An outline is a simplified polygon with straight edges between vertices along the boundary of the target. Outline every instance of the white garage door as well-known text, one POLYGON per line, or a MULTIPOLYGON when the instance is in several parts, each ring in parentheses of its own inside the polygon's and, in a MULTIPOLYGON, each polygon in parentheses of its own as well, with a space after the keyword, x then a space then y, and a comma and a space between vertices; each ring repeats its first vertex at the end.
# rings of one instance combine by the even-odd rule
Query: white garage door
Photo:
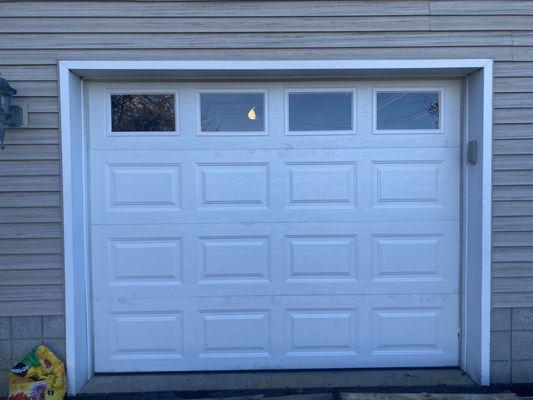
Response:
POLYGON ((449 366, 458 365, 460 238, 460 89, 457 81, 383 81, 258 83, 91 83, 89 92, 91 237, 95 367, 97 372, 362 367, 449 366))

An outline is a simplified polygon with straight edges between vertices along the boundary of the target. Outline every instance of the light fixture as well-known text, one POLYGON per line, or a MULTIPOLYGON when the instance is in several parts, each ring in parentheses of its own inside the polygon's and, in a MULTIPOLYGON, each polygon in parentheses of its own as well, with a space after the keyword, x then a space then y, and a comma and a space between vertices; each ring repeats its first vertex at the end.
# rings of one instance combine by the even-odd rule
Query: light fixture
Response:
POLYGON ((15 89, 11 87, 6 79, 0 77, 0 149, 4 149, 5 130, 5 126, 12 127, 20 126, 23 123, 22 110, 20 106, 12 106, 11 103, 12 96, 18 92, 15 89))

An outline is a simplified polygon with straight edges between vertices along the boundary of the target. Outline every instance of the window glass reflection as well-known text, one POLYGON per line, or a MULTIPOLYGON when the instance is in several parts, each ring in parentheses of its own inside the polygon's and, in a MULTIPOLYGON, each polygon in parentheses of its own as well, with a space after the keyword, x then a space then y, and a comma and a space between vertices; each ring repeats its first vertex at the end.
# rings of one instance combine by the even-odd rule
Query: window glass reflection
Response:
POLYGON ((118 95, 111 95, 111 109, 112 119, 111 123, 113 132, 170 132, 175 131, 175 96, 172 94, 122 94, 118 95))
POLYGON ((308 92, 304 93, 289 93, 288 99, 289 105, 289 131, 351 131, 353 128, 353 104, 353 96, 352 92, 308 92))
POLYGON ((264 93, 200 93, 201 132, 259 132, 264 131, 264 93))
POLYGON ((418 130, 422 129, 435 130, 440 128, 440 97, 438 92, 387 92, 377 92, 377 113, 376 124, 378 130, 405 130, 409 129, 418 130))

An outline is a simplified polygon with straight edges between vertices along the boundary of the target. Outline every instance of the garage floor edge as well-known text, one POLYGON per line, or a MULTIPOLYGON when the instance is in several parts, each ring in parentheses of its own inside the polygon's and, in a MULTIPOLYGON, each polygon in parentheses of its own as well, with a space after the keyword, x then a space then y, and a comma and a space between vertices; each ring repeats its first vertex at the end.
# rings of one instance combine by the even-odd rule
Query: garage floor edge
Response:
POLYGON ((480 388, 459 368, 405 369, 314 370, 310 371, 295 370, 273 371, 192 372, 174 373, 151 373, 107 374, 97 375, 91 379, 79 394, 170 392, 218 392, 245 391, 274 391, 278 390, 291 391, 313 391, 325 389, 356 388, 367 389, 372 388, 455 387, 460 387, 465 390, 469 388, 480 388))

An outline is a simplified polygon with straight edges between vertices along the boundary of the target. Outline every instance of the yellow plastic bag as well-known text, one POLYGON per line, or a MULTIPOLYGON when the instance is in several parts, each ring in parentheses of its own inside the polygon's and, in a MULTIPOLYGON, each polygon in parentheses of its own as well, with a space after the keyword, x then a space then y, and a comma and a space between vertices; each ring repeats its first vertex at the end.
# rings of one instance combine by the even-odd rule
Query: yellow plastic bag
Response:
POLYGON ((8 387, 9 392, 8 396, 8 400, 62 400, 66 392, 66 378, 64 365, 47 346, 43 345, 36 347, 11 369, 9 376, 8 387))

